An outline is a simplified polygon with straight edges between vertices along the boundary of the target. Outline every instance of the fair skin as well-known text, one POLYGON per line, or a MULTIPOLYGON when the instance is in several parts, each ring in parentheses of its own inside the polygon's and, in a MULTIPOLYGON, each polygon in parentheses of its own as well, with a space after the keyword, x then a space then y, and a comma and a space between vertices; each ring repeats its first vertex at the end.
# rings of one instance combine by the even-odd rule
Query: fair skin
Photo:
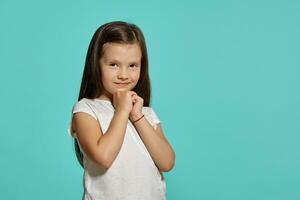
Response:
POLYGON ((105 43, 103 47, 103 54, 100 60, 100 65, 102 73, 102 81, 105 91, 98 99, 111 101, 115 109, 114 115, 105 134, 103 134, 99 123, 94 118, 83 112, 75 113, 73 118, 74 122, 73 130, 76 132, 78 140, 84 151, 88 156, 102 167, 109 168, 120 151, 124 138, 128 121, 129 120, 132 122, 138 119, 141 119, 133 124, 136 129, 152 158, 159 170, 164 172, 169 171, 173 168, 175 160, 175 154, 171 146, 164 135, 161 125, 158 123, 155 130, 145 117, 139 118, 142 117, 143 99, 132 90, 136 85, 140 77, 141 63, 141 51, 138 44, 105 43))

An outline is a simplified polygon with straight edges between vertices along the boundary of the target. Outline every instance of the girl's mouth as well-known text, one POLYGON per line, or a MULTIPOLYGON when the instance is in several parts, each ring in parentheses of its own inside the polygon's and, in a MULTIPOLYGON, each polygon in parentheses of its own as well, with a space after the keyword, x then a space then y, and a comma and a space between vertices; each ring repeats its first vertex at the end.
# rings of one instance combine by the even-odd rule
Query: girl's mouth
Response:
POLYGON ((122 87, 123 85, 123 87, 129 85, 129 83, 114 83, 117 85, 122 87))

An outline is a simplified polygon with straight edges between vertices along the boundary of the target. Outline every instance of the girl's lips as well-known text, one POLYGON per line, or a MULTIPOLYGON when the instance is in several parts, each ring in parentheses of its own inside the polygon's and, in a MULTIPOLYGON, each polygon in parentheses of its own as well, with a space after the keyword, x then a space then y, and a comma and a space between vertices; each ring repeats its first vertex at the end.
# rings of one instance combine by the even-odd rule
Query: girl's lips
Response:
POLYGON ((130 83, 115 83, 116 85, 121 86, 126 86, 130 83))

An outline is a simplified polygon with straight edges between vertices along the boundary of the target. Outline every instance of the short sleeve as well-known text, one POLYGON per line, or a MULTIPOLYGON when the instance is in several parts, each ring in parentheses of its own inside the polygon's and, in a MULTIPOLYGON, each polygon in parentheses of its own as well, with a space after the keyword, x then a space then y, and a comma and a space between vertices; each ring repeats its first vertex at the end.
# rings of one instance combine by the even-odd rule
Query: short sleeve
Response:
POLYGON ((153 124, 157 124, 160 123, 160 120, 157 115, 153 109, 153 108, 150 107, 150 112, 153 122, 153 124))
POLYGON ((92 105, 90 105, 86 102, 82 100, 77 102, 76 102, 72 109, 71 117, 68 127, 67 131, 68 131, 69 136, 75 137, 74 136, 72 132, 71 133, 72 117, 74 113, 83 112, 88 114, 93 117, 93 118, 97 120, 97 117, 91 106, 92 105))
POLYGON ((154 128, 155 130, 156 128, 158 123, 160 123, 160 120, 157 115, 153 109, 154 108, 148 107, 144 107, 144 109, 143 110, 146 118, 149 122, 154 128))
POLYGON ((80 112, 84 112, 90 115, 95 119, 97 120, 97 117, 94 110, 92 109, 91 105, 84 101, 80 101, 76 103, 73 107, 72 113, 74 114, 75 113, 80 112))

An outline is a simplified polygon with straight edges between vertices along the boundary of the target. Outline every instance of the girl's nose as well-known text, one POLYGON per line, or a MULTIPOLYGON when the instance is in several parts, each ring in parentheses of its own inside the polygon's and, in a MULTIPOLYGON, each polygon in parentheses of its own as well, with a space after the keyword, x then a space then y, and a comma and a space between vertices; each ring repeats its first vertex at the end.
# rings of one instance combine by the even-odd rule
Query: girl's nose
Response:
POLYGON ((126 70, 121 70, 119 74, 118 73, 118 78, 124 80, 128 79, 128 76, 126 70))
POLYGON ((119 75, 118 78, 119 79, 125 80, 129 78, 125 75, 119 75))

